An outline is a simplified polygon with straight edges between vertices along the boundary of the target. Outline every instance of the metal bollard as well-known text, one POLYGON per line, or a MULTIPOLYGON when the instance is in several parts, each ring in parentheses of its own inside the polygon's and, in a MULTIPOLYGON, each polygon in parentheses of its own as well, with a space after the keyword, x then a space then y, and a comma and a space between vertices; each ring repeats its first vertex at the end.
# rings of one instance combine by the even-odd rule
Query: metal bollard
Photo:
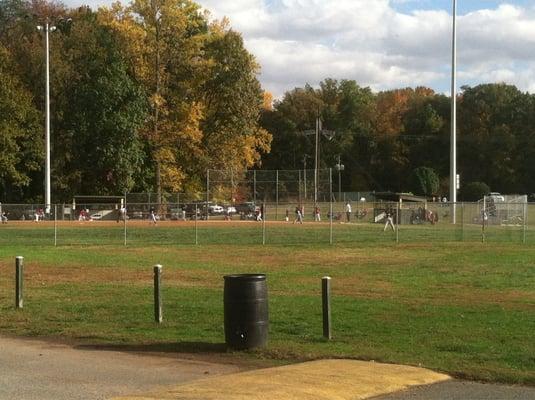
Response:
POLYGON ((15 282, 16 286, 15 295, 15 308, 23 309, 23 259, 25 259, 21 256, 16 256, 16 278, 15 282))
POLYGON ((154 265, 154 303, 155 321, 158 323, 162 323, 163 319, 162 304, 161 288, 161 284, 162 266, 160 265, 154 265))
POLYGON ((323 336, 328 340, 332 339, 331 326, 331 315, 330 296, 331 290, 330 288, 331 278, 327 276, 322 278, 322 298, 323 320, 323 336))

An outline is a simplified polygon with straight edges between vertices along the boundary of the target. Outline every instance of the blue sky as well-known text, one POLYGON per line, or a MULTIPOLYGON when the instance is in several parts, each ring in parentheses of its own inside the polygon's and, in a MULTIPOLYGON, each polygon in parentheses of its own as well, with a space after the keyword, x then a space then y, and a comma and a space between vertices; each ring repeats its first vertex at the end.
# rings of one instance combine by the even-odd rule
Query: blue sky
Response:
MULTIPOLYGON (((400 12, 410 12, 416 9, 437 9, 452 10, 452 0, 402 0, 397 2, 393 2, 393 7, 400 12)), ((459 13, 463 14, 485 8, 496 8, 496 6, 505 2, 500 0, 458 0, 457 5, 459 13)), ((510 1, 509 3, 520 5, 526 5, 531 2, 528 0, 519 0, 517 1, 510 1)))
MULTIPOLYGON (((316 85, 325 78, 354 79, 362 86, 370 86, 375 91, 410 86, 428 86, 439 92, 449 93, 450 84, 452 0, 197 0, 201 5, 210 11, 213 18, 228 17, 234 29, 242 33, 247 47, 256 57, 262 67, 260 79, 265 89, 279 97, 286 91, 306 83, 316 85)), ((535 92, 535 0, 458 0, 458 61, 459 69, 458 86, 492 82, 504 82, 517 85, 521 90, 535 92)), ((84 4, 112 4, 109 0, 67 0, 69 6, 84 4)))

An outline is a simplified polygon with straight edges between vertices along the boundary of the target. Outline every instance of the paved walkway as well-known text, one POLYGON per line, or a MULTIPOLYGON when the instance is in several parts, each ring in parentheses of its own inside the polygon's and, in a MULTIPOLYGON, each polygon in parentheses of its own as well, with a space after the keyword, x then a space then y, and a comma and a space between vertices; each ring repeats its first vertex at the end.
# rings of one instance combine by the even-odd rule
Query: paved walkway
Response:
POLYGON ((77 349, 64 345, 29 339, 0 338, 0 400, 97 400, 113 398, 117 400, 288 400, 355 400, 359 399, 394 400, 535 400, 535 388, 500 385, 488 385, 454 380, 445 375, 414 367, 347 360, 324 360, 273 368, 242 372, 237 366, 187 360, 172 357, 86 349, 77 349))
POLYGON ((415 387, 404 391, 384 396, 373 398, 373 400, 531 400, 535 399, 535 388, 531 387, 487 384, 454 380, 448 381, 426 386, 415 387))
POLYGON ((82 350, 63 345, 28 339, 15 339, 0 337, 0 400, 98 400, 131 393, 146 392, 155 388, 178 384, 213 375, 233 373, 239 370, 236 366, 224 365, 193 361, 161 356, 139 355, 113 351, 82 350))

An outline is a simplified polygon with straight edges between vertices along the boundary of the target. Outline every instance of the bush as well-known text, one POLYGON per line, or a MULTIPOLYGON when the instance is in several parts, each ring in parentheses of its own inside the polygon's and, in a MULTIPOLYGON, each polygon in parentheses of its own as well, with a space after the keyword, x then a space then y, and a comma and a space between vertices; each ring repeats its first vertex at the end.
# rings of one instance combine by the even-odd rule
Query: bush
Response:
POLYGON ((461 197, 463 201, 477 201, 481 199, 490 192, 490 187, 483 182, 470 182, 461 188, 461 197))
POLYGON ((439 178, 436 172, 432 168, 426 167, 417 167, 411 175, 410 180, 411 191, 416 195, 425 196, 429 197, 437 193, 439 188, 439 178))

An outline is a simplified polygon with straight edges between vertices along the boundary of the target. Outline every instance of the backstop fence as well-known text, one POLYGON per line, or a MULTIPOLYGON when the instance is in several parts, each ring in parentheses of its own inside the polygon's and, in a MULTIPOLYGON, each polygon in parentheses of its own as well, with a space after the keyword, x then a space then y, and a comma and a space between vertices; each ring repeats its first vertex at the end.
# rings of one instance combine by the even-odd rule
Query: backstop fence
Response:
POLYGON ((308 170, 252 170, 237 174, 230 170, 207 170, 206 189, 207 201, 232 203, 248 201, 268 203, 307 202, 311 201, 318 202, 330 202, 332 195, 332 169, 308 170))

